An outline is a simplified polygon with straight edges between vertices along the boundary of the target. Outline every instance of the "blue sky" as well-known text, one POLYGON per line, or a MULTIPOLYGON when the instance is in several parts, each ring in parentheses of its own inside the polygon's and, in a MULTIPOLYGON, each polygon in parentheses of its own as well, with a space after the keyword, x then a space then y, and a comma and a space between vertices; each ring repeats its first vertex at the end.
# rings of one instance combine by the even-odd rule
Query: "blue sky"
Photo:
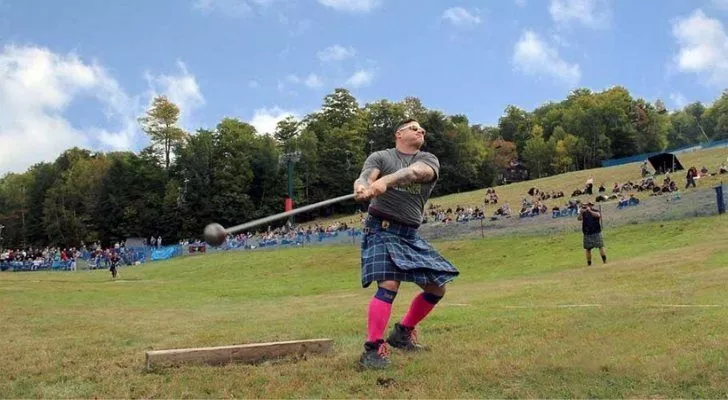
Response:
POLYGON ((625 85, 634 95, 653 101, 661 98, 670 109, 694 101, 712 102, 728 84, 728 0, 653 0, 649 1, 583 0, 416 1, 402 0, 232 0, 76 1, 0 0, 0 173, 23 171, 34 162, 53 160, 63 150, 74 145, 101 150, 140 148, 148 144, 135 121, 155 94, 166 94, 182 108, 184 128, 213 127, 222 117, 231 116, 253 123, 260 131, 271 131, 276 121, 288 115, 302 116, 319 108, 323 97, 337 87, 349 88, 362 104, 384 98, 394 101, 416 95, 430 108, 467 115, 472 123, 495 124, 507 105, 513 104, 530 110, 550 100, 562 100, 575 86, 599 90, 615 85, 625 85))

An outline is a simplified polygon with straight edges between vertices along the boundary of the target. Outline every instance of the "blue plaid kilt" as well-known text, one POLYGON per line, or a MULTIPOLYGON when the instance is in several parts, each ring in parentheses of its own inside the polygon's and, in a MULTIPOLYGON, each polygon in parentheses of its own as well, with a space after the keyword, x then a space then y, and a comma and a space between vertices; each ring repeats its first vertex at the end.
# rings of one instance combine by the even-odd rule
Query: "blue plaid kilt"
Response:
POLYGON ((362 287, 367 288, 372 282, 390 280, 404 282, 413 282, 419 284, 435 284, 440 287, 456 278, 460 273, 450 262, 445 259, 429 244, 418 235, 416 228, 406 226, 371 215, 369 215, 365 223, 365 232, 361 246, 362 287))

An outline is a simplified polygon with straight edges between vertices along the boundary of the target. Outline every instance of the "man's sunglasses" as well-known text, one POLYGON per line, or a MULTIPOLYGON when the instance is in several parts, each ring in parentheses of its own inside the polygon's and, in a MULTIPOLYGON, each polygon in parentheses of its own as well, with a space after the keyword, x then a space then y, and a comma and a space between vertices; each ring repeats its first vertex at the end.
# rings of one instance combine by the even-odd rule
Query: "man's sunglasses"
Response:
POLYGON ((406 130, 408 129, 417 132, 421 131, 424 134, 426 134, 426 130, 424 128, 418 127, 414 125, 410 125, 410 126, 405 127, 398 130, 399 131, 406 130))

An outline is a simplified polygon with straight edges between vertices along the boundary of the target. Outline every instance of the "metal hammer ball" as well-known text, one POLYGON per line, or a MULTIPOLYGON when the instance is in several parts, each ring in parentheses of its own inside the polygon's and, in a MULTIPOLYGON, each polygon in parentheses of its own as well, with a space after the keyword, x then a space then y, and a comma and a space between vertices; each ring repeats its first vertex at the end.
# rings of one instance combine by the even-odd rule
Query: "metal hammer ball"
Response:
POLYGON ((204 238, 207 243, 212 246, 218 246, 224 243, 226 239, 227 233, 224 227, 217 223, 212 223, 207 225, 204 229, 204 238))

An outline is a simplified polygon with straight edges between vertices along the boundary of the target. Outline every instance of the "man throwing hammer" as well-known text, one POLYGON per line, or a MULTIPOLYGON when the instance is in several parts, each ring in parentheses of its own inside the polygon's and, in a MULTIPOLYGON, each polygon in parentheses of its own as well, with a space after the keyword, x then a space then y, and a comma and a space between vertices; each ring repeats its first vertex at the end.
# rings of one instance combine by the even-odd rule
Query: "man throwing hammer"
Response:
POLYGON ((582 222, 583 244, 586 254, 587 265, 591 266, 592 262, 591 250, 598 247, 603 263, 606 263, 606 255, 601 234, 601 213, 593 209, 594 204, 591 202, 585 202, 582 206, 577 219, 582 222))
POLYGON ((418 235, 418 228, 423 218, 424 208, 439 176, 439 161, 435 155, 420 150, 424 142, 425 131, 415 119, 407 119, 398 125, 394 133, 396 146, 392 148, 372 153, 365 162, 360 176, 354 183, 354 192, 356 200, 370 200, 361 251, 361 286, 365 288, 377 281, 377 289, 368 306, 368 334, 359 363, 364 368, 386 368, 391 364, 387 344, 402 351, 419 351, 425 348, 416 342, 415 328, 432 310, 445 294, 445 285, 458 275, 459 271, 418 235), (396 323, 386 341, 383 336, 390 318, 394 300, 402 281, 416 283, 422 290, 411 302, 409 309, 400 322, 396 323))

